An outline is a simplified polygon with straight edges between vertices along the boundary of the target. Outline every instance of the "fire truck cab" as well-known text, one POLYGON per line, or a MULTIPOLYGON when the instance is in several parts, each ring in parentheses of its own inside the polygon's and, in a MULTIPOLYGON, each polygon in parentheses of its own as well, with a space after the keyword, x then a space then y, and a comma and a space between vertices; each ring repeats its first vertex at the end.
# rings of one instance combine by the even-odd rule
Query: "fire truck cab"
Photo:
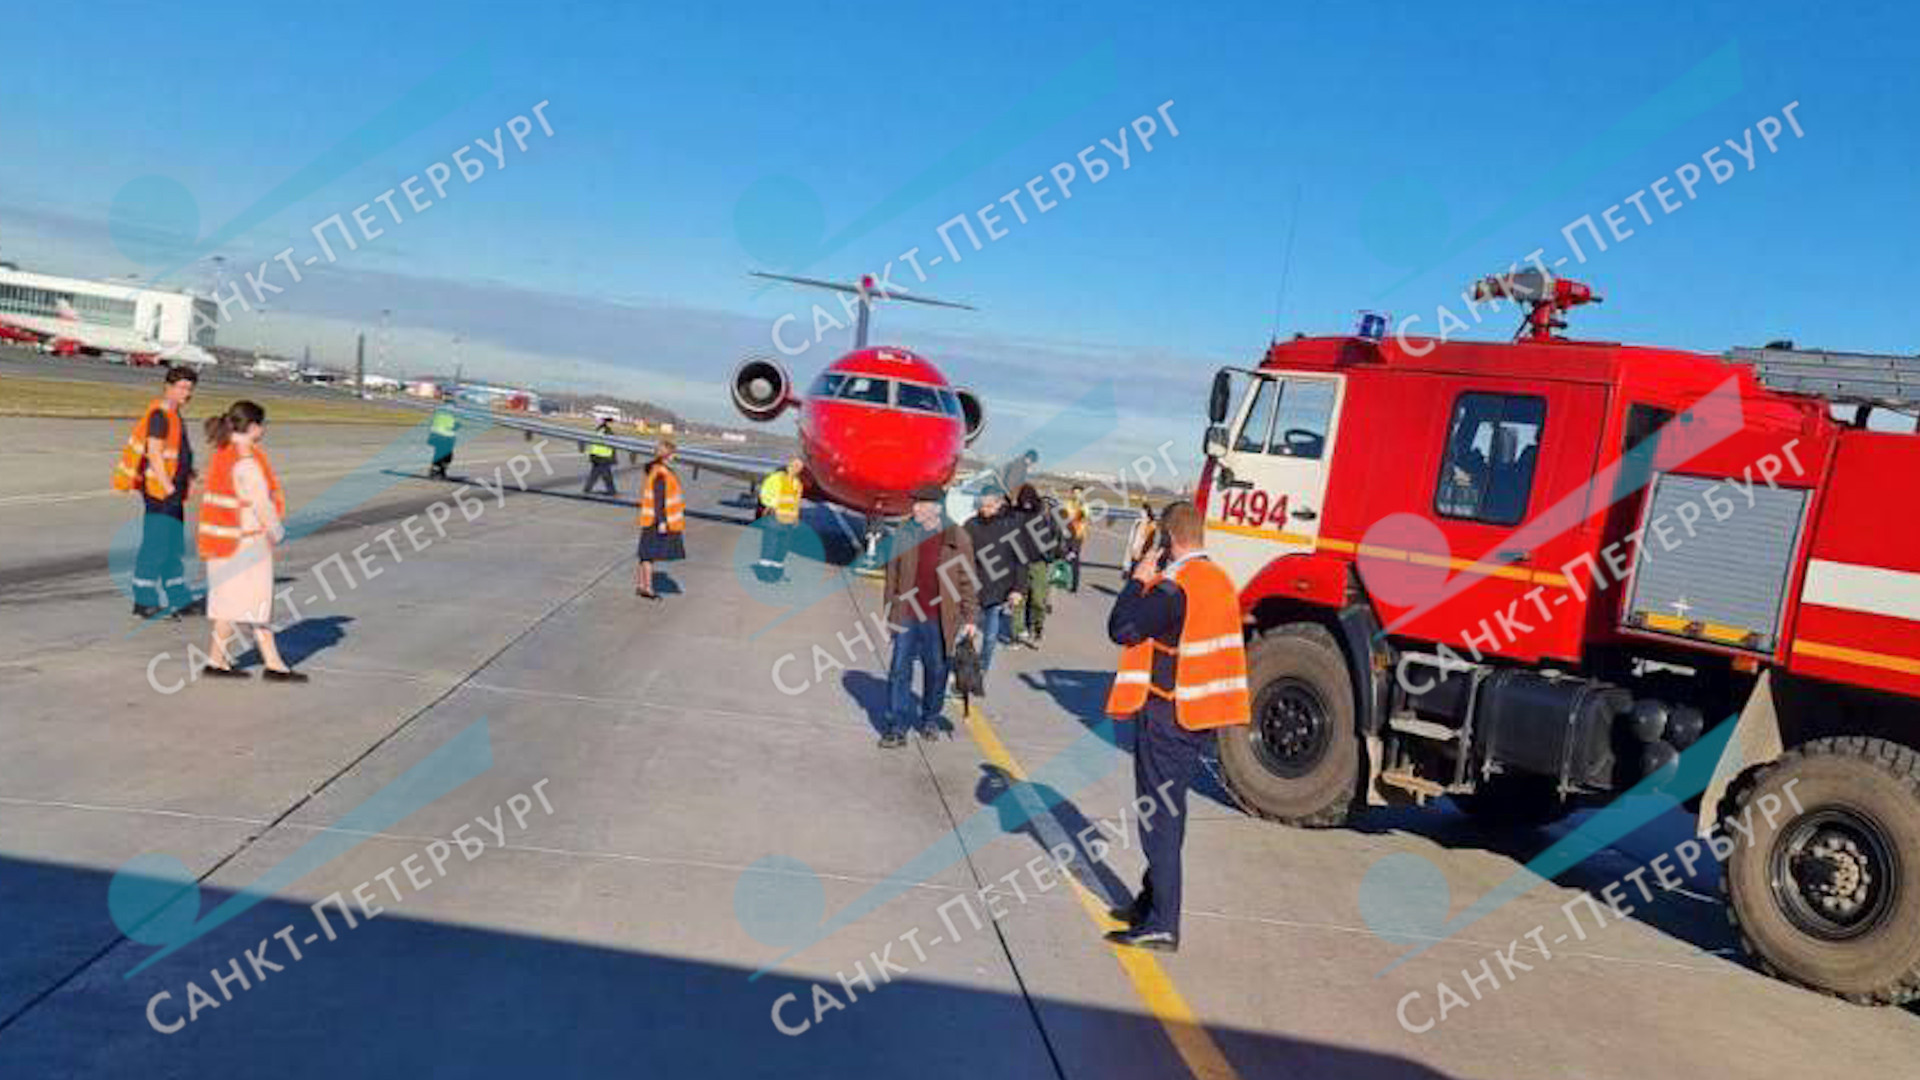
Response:
POLYGON ((1720 835, 1729 905, 1747 948, 1777 975, 1860 1002, 1893 1003, 1920 997, 1920 532, 1898 524, 1901 506, 1920 493, 1920 435, 1868 428, 1875 410, 1912 414, 1920 400, 1920 359, 1812 353, 1772 347, 1727 357, 1553 337, 1560 322, 1535 302, 1529 338, 1504 344, 1397 338, 1378 333, 1274 342, 1258 366, 1218 371, 1209 400, 1208 463, 1197 493, 1211 555, 1236 581, 1246 623, 1253 722, 1220 738, 1222 775, 1248 810, 1291 825, 1334 826, 1365 805, 1448 796, 1479 819, 1533 825, 1630 790, 1666 794, 1697 808, 1702 831, 1720 835))

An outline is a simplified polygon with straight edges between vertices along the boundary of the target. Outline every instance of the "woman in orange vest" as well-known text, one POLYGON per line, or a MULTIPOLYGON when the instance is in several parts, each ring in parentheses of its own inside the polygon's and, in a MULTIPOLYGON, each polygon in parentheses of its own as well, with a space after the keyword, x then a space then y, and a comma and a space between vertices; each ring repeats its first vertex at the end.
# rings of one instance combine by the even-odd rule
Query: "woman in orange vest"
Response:
POLYGON ((296 683, 309 681, 307 675, 291 670, 279 653, 271 626, 274 576, 273 545, 283 540, 284 496, 263 447, 265 412, 258 404, 243 400, 206 422, 206 434, 214 449, 199 515, 197 540, 200 556, 206 561, 209 586, 207 612, 214 628, 205 675, 218 678, 247 678, 247 673, 233 666, 229 646, 241 625, 251 627, 266 669, 262 677, 269 681, 296 683))
POLYGON ((681 485, 671 467, 677 448, 671 439, 663 439, 659 444, 656 457, 649 465, 641 491, 637 523, 641 531, 637 551, 638 562, 635 595, 656 600, 660 598, 654 587, 653 562, 684 559, 684 503, 681 485))
POLYGON ((1134 756, 1141 845, 1149 868, 1134 902, 1110 913, 1127 926, 1106 935, 1115 944, 1174 951, 1178 946, 1182 878, 1181 859, 1189 787, 1217 727, 1249 723, 1250 705, 1238 594, 1230 578, 1205 554, 1201 515, 1191 503, 1173 503, 1160 518, 1160 552, 1140 560, 1109 617, 1109 637, 1124 648, 1105 711, 1116 718, 1138 720, 1134 756))

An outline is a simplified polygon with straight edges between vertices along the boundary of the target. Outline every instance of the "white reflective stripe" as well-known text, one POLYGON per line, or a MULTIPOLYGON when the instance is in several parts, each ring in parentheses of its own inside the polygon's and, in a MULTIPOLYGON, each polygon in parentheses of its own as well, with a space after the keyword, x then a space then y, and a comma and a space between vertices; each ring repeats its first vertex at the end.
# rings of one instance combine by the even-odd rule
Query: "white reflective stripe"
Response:
POLYGON ((144 579, 136 577, 131 579, 133 585, 138 586, 152 586, 156 587, 161 583, 156 579, 144 579))
POLYGON ((1141 671, 1122 671, 1115 676, 1115 684, 1129 684, 1144 683, 1148 681, 1148 673, 1141 671))
POLYGON ((1812 558, 1808 563, 1801 600, 1806 603, 1909 620, 1920 620, 1920 573, 1892 568, 1812 558))
POLYGON ((1238 691, 1245 692, 1248 688, 1245 677, 1235 677, 1226 679, 1215 680, 1211 682, 1194 686, 1177 688, 1175 695, 1177 700, 1189 700, 1238 691))
POLYGON ((203 496, 203 505, 216 507, 237 509, 242 507, 242 503, 237 497, 227 496, 209 492, 203 496))
POLYGON ((1236 633, 1190 643, 1182 642, 1178 653, 1183 657, 1196 657, 1230 648, 1241 644, 1242 638, 1240 634, 1236 633))
POLYGON ((244 534, 240 528, 214 525, 202 521, 199 527, 199 532, 210 536, 238 538, 244 534))

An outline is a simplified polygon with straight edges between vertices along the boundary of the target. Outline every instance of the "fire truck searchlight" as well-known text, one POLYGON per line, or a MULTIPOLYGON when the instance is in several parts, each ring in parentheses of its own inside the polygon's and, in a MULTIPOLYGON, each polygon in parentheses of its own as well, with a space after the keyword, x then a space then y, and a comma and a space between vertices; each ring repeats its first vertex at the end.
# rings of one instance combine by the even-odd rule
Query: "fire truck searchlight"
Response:
POLYGON ((1363 806, 1446 798, 1485 823, 1533 828, 1633 790, 1655 790, 1695 812, 1701 847, 1720 860, 1731 913, 1744 947, 1775 975, 1861 1004, 1920 998, 1920 533, 1886 516, 1920 494, 1920 433, 1867 426, 1870 412, 1920 409, 1920 357, 1827 353, 1775 345, 1718 355, 1557 337, 1568 309, 1601 299, 1586 285, 1532 269, 1477 281, 1473 298, 1513 300, 1527 315, 1516 341, 1405 342, 1361 334, 1273 341, 1258 366, 1222 368, 1214 375, 1199 490, 1210 554, 1235 582, 1246 627, 1252 724, 1222 731, 1218 750, 1226 786, 1250 812, 1293 826, 1334 826, 1363 806))

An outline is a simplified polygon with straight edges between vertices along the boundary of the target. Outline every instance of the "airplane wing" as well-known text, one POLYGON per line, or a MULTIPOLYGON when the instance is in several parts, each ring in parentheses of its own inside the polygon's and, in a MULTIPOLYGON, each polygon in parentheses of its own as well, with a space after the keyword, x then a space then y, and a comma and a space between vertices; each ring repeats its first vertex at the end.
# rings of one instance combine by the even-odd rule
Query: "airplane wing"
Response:
MULTIPOLYGON (((649 437, 601 433, 512 411, 490 410, 460 405, 447 405, 448 409, 462 419, 526 432, 558 442, 575 444, 583 453, 588 442, 597 442, 631 454, 651 456, 657 448, 657 440, 649 437)), ((769 473, 783 467, 786 460, 731 453, 707 447, 692 446, 677 440, 677 459, 697 472, 704 470, 756 484, 769 473)), ((426 403, 428 409, 439 407, 426 403)))
MULTIPOLYGON (((89 349, 126 355, 155 355, 169 362, 215 367, 217 359, 199 346, 189 343, 162 344, 134 330, 85 323, 64 314, 56 318, 8 313, 3 320, 6 325, 30 332, 42 338, 72 340, 89 349)), ((72 312, 71 307, 63 305, 62 312, 72 312)))

